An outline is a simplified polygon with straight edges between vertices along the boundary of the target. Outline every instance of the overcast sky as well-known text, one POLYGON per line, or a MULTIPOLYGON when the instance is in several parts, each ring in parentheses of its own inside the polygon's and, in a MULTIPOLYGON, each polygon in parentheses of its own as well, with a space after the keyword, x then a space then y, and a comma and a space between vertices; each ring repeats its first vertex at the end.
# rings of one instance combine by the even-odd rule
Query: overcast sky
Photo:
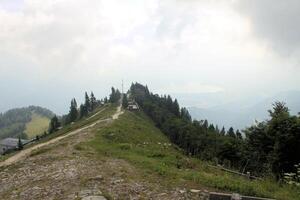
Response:
POLYGON ((300 90, 300 0, 273 1, 269 0, 102 0, 0 0, 0 112, 10 108, 32 104, 45 106, 60 114, 67 111, 70 99, 75 96, 80 101, 84 92, 93 90, 98 98, 108 94, 111 85, 120 87, 122 78, 127 88, 133 80, 146 84, 154 91, 160 93, 205 93, 222 92, 228 94, 232 99, 247 95, 266 95, 289 90, 300 90))

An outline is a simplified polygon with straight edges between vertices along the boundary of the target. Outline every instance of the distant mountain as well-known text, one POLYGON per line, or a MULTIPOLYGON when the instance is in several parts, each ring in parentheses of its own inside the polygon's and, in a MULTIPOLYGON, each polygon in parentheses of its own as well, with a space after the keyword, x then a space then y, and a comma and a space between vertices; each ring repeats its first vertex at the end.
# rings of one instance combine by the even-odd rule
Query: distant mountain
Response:
POLYGON ((230 103, 208 108, 201 108, 194 106, 189 107, 188 109, 193 118, 198 119, 206 119, 210 122, 228 128, 232 126, 236 129, 243 129, 247 126, 250 126, 256 120, 260 121, 264 120, 268 118, 268 110, 272 109, 272 104, 277 101, 282 101, 286 103, 290 110, 292 114, 297 114, 300 110, 300 91, 290 91, 286 92, 282 92, 278 94, 271 97, 265 98, 258 101, 241 101, 230 103))
POLYGON ((30 138, 47 130, 50 118, 54 116, 54 113, 48 109, 36 106, 30 106, 25 108, 17 108, 9 110, 4 113, 0 113, 0 139, 8 137, 17 137, 21 136, 23 138, 30 138))

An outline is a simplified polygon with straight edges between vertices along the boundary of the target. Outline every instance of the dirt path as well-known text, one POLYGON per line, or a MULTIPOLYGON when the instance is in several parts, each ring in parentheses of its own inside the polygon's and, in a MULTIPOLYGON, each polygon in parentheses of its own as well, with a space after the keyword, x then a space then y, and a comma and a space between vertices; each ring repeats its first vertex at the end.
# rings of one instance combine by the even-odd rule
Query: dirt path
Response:
MULTIPOLYGON (((10 157, 4 161, 0 163, 0 167, 7 166, 19 161, 24 158, 25 158, 31 154, 31 152, 42 147, 55 143, 65 138, 69 137, 87 129, 94 127, 95 125, 99 123, 117 119, 123 113, 121 109, 122 105, 118 106, 116 111, 112 116, 111 118, 103 119, 97 121, 91 124, 81 128, 75 130, 61 136, 59 136, 48 141, 43 143, 38 144, 29 148, 25 149, 10 157)), ((97 114, 103 111, 104 110, 102 110, 95 114, 97 114)))
POLYGON ((120 104, 120 107, 119 105, 115 114, 113 114, 112 119, 114 120, 120 118, 118 117, 124 113, 122 110, 122 106, 120 104))
POLYGON ((88 120, 92 118, 99 114, 105 110, 105 108, 102 109, 96 113, 91 116, 85 119, 88 120))

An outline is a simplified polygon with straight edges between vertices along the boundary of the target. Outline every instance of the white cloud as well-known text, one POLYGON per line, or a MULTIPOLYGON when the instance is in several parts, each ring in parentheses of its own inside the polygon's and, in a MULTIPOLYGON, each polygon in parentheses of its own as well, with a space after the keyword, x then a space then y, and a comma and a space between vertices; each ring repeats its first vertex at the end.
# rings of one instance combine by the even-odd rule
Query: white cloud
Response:
POLYGON ((258 37, 266 41, 270 47, 284 56, 291 55, 292 57, 294 53, 299 53, 300 47, 300 42, 299 38, 300 30, 299 23, 300 25, 300 19, 299 15, 300 9, 300 2, 297 0, 287 0, 283 1, 275 2, 271 0, 243 0, 237 2, 237 10, 246 17, 248 18, 254 30, 253 30, 258 37))
POLYGON ((164 94, 171 93, 184 93, 188 94, 197 93, 195 94, 202 93, 213 93, 222 92, 226 91, 220 86, 213 85, 209 85, 201 84, 197 82, 184 82, 186 83, 178 84, 170 84, 165 86, 167 87, 164 87, 158 90, 157 92, 164 94))
MULTIPOLYGON (((190 1, 168 0, 164 1, 154 0, 141 1, 129 0, 122 1, 112 0, 32 0, 16 1, 10 9, 5 5, 7 1, 0 0, 0 78, 6 79, 8 84, 17 84, 22 81, 33 83, 29 85, 37 90, 47 89, 47 85, 55 82, 59 83, 61 92, 67 90, 71 85, 76 85, 76 92, 95 88, 107 88, 111 85, 119 84, 121 78, 125 78, 126 82, 135 81, 146 83, 157 91, 162 88, 185 91, 189 87, 191 92, 224 90, 239 93, 247 91, 285 89, 294 87, 295 83, 299 83, 297 76, 298 68, 294 68, 295 61, 280 58, 269 49, 267 44, 258 39, 252 34, 253 22, 236 10, 234 1, 220 1, 212 0, 190 1), (274 82, 283 74, 285 79, 280 83, 274 82)), ((108 92, 104 89, 99 93, 108 92)), ((73 90, 67 94, 72 95, 73 90)))

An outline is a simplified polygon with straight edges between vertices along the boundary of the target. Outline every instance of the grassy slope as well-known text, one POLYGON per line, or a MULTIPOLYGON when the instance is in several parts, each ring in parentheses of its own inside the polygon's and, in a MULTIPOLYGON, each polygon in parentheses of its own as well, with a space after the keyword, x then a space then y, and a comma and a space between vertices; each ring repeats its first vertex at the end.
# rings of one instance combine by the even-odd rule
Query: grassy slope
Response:
POLYGON ((4 121, 4 125, 0 129, 0 138, 3 139, 9 137, 14 137, 16 138, 20 136, 20 135, 24 136, 24 134, 22 133, 28 132, 29 137, 34 137, 34 135, 42 133, 42 132, 48 128, 49 119, 55 114, 50 111, 51 110, 37 106, 31 106, 27 107, 11 109, 5 112, 1 117, 0 121, 4 121))
POLYGON ((37 135, 42 133, 47 130, 49 125, 50 119, 48 118, 35 113, 34 114, 33 112, 31 121, 26 124, 26 127, 25 132, 27 135, 29 139, 33 138, 37 135))
POLYGON ((250 181, 244 178, 211 168, 205 162, 185 156, 176 146, 169 146, 170 143, 160 130, 155 127, 151 120, 142 113, 134 113, 126 111, 120 118, 111 125, 97 131, 96 136, 93 140, 87 143, 81 144, 83 149, 93 147, 98 153, 99 159, 106 157, 120 158, 128 161, 138 168, 144 174, 144 178, 148 179, 159 178, 161 183, 165 183, 168 187, 186 186, 202 188, 207 188, 213 191, 220 191, 235 192, 247 195, 251 195, 265 197, 272 197, 278 199, 286 200, 290 199, 293 200, 300 199, 300 193, 295 189, 288 186, 281 186, 271 180, 257 181, 250 181))
MULTIPOLYGON (((224 191, 241 193, 241 194, 275 198, 279 200, 295 200, 300 199, 300 193, 296 189, 286 186, 280 186, 271 180, 257 181, 250 181, 244 178, 211 168, 206 163, 199 160, 187 157, 174 145, 170 146, 169 140, 156 128, 151 120, 142 113, 134 113, 126 111, 120 118, 111 124, 100 129, 95 129, 96 133, 96 137, 90 141, 76 146, 75 147, 90 154, 89 149, 92 148, 97 152, 97 156, 101 161, 104 157, 109 158, 117 158, 126 160, 135 166, 137 170, 142 173, 143 177, 134 177, 153 182, 158 181, 167 187, 205 188, 214 191, 224 191)), ((92 115, 103 109, 102 112, 91 118, 83 119, 71 125, 66 126, 59 131, 54 133, 43 139, 40 142, 46 141, 53 138, 91 123, 97 120, 106 118, 115 112, 116 105, 107 105, 104 107, 98 108, 92 115)))
MULTIPOLYGON (((27 145, 24 147, 25 149, 35 145, 38 143, 42 143, 52 139, 61 135, 67 134, 68 133, 79 128, 81 128, 94 122, 100 119, 104 119, 112 115, 115 111, 117 106, 108 104, 101 107, 98 107, 96 110, 89 114, 89 116, 93 116, 94 117, 90 117, 84 118, 81 120, 73 124, 70 124, 63 127, 62 129, 51 134, 49 134, 45 137, 41 138, 38 142, 28 145, 27 145), (103 111, 99 113, 98 114, 99 111, 103 111)), ((13 152, 4 156, 0 156, 0 162, 4 160, 5 160, 11 156, 18 152, 13 152)))
MULTIPOLYGON (((78 121, 73 124, 69 124, 65 126, 60 130, 48 135, 47 136, 47 137, 41 139, 39 142, 44 142, 52 139, 56 137, 67 133, 90 124, 100 119, 105 119, 110 116, 115 112, 116 108, 116 106, 114 105, 108 104, 101 107, 98 107, 96 110, 89 114, 89 116, 78 121)), ((31 146, 33 145, 29 145, 29 147, 31 146)), ((26 149, 28 147, 27 145, 26 149)))

